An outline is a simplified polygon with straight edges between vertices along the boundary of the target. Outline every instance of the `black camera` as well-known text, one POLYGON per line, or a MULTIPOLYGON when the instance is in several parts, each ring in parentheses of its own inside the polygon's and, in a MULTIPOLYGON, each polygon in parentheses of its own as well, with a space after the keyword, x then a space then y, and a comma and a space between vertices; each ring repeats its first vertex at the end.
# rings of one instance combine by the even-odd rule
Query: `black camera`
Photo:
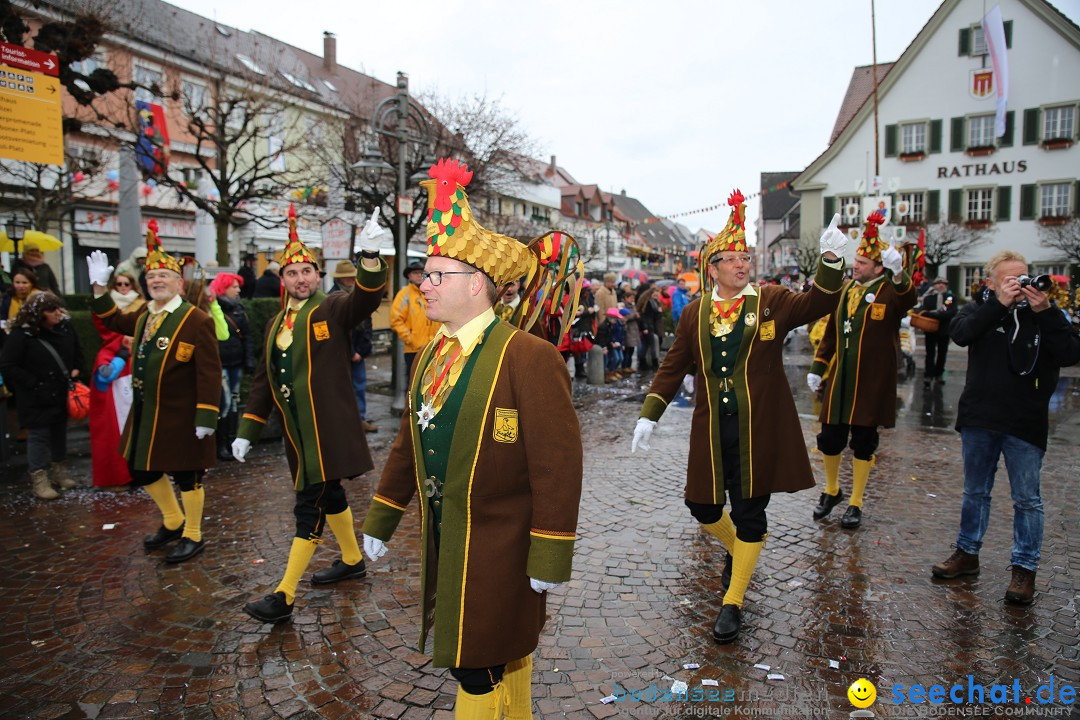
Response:
POLYGON ((1021 287, 1031 287, 1044 293, 1048 291, 1053 287, 1053 283, 1049 275, 1044 274, 1032 277, 1027 275, 1022 275, 1017 278, 1018 282, 1021 287))

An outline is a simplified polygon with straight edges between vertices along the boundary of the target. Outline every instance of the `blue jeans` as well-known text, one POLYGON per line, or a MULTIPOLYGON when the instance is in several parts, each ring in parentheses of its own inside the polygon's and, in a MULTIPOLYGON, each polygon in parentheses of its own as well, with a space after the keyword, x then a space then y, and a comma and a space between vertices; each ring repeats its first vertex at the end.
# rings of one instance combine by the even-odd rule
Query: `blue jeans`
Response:
POLYGON ((224 417, 238 410, 241 383, 243 375, 243 367, 239 366, 222 368, 222 389, 220 417, 224 417))
POLYGON ((606 372, 612 372, 621 369, 623 360, 623 350, 620 348, 609 347, 607 353, 605 362, 606 368, 606 372))
POLYGON ((1009 478, 1014 510, 1012 564, 1034 571, 1038 569, 1044 522, 1043 504, 1040 493, 1040 473, 1044 450, 1008 434, 977 428, 962 428, 961 433, 965 476, 960 529, 956 544, 957 548, 969 554, 978 554, 989 522, 992 489, 999 458, 1003 453, 1009 478))
POLYGON ((366 369, 364 360, 362 357, 360 361, 351 363, 352 375, 352 383, 360 414, 362 420, 366 418, 366 369))

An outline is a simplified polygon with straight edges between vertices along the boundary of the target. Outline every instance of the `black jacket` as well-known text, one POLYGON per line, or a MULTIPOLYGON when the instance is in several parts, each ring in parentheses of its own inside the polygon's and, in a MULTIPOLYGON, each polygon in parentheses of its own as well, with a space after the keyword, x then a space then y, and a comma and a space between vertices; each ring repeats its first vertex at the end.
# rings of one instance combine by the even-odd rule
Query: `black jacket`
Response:
POLYGON ((281 284, 279 277, 269 270, 266 270, 259 279, 255 282, 253 297, 257 298, 264 297, 280 298, 281 284))
POLYGON ((63 321, 51 330, 42 330, 38 337, 21 328, 14 329, 8 337, 0 356, 0 370, 5 382, 15 392, 19 423, 28 428, 46 427, 67 417, 68 378, 71 370, 82 367, 83 357, 76 333, 69 321, 63 321), (67 370, 62 371, 52 354, 42 345, 46 341, 57 351, 67 370))
POLYGON ((1013 312, 1007 309, 992 294, 983 304, 972 302, 963 307, 951 324, 950 335, 954 343, 969 348, 966 382, 959 402, 956 429, 971 427, 1006 433, 1046 450, 1048 431, 1048 404, 1058 385, 1059 368, 1080 363, 1080 337, 1070 327, 1059 310, 1053 306, 1039 314, 1025 308, 1017 312, 1019 331, 1013 312))
POLYGON ((223 368, 242 367, 249 372, 254 370, 255 366, 254 346, 246 314, 241 303, 223 296, 218 298, 218 302, 226 319, 230 334, 227 340, 219 341, 219 352, 223 368))
POLYGON ((940 320, 939 333, 947 333, 952 320, 957 312, 954 294, 949 290, 940 295, 932 290, 921 297, 920 308, 928 317, 940 320))
POLYGON ((253 297, 257 280, 253 269, 247 265, 243 265, 238 269, 238 274, 243 280, 240 296, 245 299, 249 299, 253 297))
POLYGON ((33 272, 37 280, 37 286, 43 290, 48 290, 59 296, 61 294, 56 277, 51 268, 47 263, 43 263, 36 265, 30 265, 21 257, 13 261, 11 274, 12 276, 17 273, 20 269, 26 268, 33 272))

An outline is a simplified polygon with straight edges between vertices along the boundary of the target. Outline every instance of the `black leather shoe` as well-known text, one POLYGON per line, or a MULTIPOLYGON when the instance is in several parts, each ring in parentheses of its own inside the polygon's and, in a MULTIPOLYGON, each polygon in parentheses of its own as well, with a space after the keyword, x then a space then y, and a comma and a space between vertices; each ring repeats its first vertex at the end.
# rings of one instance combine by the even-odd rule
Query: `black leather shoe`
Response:
POLYGON ((170 530, 162 525, 154 534, 147 536, 143 539, 144 548, 148 550, 156 549, 167 543, 181 538, 185 524, 181 524, 181 526, 174 530, 170 530))
POLYGON ((188 538, 181 538, 180 542, 175 546, 165 558, 165 562, 174 564, 183 562, 202 552, 205 545, 205 541, 195 541, 188 538))
POLYGON ((739 607, 733 604, 723 605, 714 626, 713 631, 713 637, 716 642, 720 644, 727 644, 733 642, 738 636, 741 624, 741 611, 739 607))
POLYGON ((844 491, 839 491, 836 495, 832 495, 825 493, 821 494, 818 505, 813 509, 813 518, 818 521, 830 514, 833 508, 845 499, 844 491))
POLYGON ((278 623, 291 618, 293 604, 287 603, 283 592, 279 591, 266 596, 263 600, 248 603, 244 605, 244 611, 252 617, 266 623, 278 623))
POLYGON ((845 512, 841 520, 841 527, 845 529, 857 529, 861 524, 861 508, 854 506, 849 506, 845 512))
POLYGON ((352 565, 346 564, 342 559, 336 559, 331 566, 317 572, 313 573, 311 580, 312 584, 329 584, 348 579, 355 578, 363 578, 366 574, 366 570, 363 558, 357 565, 352 565))
POLYGON ((721 578, 722 588, 725 592, 730 585, 732 575, 733 563, 733 556, 729 553, 727 553, 724 567, 721 578))

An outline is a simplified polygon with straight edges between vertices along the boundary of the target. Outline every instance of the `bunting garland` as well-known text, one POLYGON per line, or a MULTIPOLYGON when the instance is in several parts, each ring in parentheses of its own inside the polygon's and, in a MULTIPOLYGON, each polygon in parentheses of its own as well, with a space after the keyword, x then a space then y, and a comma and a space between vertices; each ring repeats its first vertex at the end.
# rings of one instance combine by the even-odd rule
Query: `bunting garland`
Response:
MULTIPOLYGON (((698 209, 649 218, 641 222, 646 224, 658 222, 667 219, 671 219, 710 212, 722 210, 728 207, 727 201, 723 201, 715 205, 698 209)), ((777 184, 761 190, 745 197, 745 201, 787 188, 789 184, 787 180, 777 184)))

